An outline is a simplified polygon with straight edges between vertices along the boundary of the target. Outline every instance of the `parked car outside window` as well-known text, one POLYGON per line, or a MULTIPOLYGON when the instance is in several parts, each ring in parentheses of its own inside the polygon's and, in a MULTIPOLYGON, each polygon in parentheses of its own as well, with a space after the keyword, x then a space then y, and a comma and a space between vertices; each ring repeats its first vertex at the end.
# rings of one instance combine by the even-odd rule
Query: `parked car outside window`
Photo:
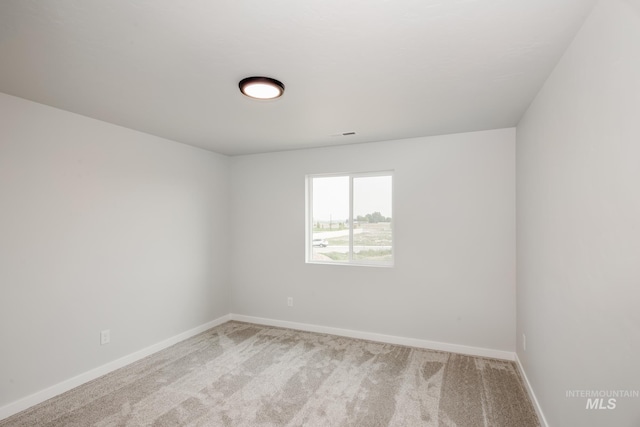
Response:
POLYGON ((327 240, 321 239, 313 239, 312 245, 315 247, 327 247, 328 245, 328 244, 327 240))

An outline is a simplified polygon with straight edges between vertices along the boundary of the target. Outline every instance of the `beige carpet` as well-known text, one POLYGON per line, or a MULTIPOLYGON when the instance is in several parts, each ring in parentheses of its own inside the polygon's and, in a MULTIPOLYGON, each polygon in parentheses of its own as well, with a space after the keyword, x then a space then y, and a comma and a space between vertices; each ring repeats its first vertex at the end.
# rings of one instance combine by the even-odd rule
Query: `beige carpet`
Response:
POLYGON ((360 426, 368 427, 383 426, 492 426, 519 427, 540 426, 514 363, 510 362, 399 346, 237 322, 228 322, 133 364, 70 391, 0 422, 0 426, 360 426))

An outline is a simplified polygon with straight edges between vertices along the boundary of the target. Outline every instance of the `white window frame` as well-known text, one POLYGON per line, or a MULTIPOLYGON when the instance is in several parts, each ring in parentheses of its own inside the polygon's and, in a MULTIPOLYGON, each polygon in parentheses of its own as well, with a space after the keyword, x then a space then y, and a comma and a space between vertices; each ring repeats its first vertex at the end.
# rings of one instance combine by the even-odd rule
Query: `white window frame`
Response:
POLYGON ((305 260, 307 264, 317 264, 378 267, 394 267, 395 263, 395 232, 394 227, 395 219, 394 198, 395 188, 394 170, 385 170, 383 171, 348 173, 308 174, 305 179, 306 194, 305 201, 305 260), (378 176, 390 176, 392 181, 391 192, 391 207, 392 211, 391 234, 391 261, 383 263, 373 262, 368 262, 364 260, 353 260, 353 223, 353 202, 354 198, 353 189, 353 184, 354 178, 371 177, 378 176), (312 245, 313 239, 313 187, 312 182, 314 178, 328 178, 331 177, 349 177, 349 240, 348 261, 318 261, 312 259, 313 253, 313 249, 312 245))

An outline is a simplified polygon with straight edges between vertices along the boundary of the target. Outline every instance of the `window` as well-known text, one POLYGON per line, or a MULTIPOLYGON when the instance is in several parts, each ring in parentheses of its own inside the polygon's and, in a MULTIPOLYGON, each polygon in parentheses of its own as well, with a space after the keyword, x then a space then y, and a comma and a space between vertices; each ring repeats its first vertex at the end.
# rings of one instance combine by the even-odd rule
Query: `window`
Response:
POLYGON ((393 266, 392 184, 393 176, 391 172, 367 173, 331 175, 307 175, 307 245, 306 254, 308 263, 324 263, 393 266))

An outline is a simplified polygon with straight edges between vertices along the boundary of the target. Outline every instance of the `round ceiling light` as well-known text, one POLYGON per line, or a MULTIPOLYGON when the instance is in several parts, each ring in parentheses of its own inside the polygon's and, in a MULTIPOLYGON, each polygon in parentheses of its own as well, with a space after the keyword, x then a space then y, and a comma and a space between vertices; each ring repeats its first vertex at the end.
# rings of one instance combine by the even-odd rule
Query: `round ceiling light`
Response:
POLYGON ((249 77, 240 81, 239 84, 240 91, 246 96, 257 99, 272 99, 280 97, 284 92, 284 86, 280 81, 266 77, 249 77))

